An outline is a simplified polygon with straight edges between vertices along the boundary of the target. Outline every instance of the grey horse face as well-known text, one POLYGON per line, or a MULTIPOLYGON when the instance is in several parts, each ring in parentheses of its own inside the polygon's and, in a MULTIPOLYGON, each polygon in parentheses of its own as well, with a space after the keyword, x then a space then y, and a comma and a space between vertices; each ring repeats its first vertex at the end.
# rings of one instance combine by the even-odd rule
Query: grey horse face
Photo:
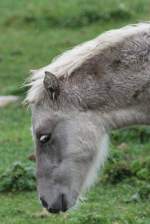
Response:
POLYGON ((87 180, 90 172, 97 157, 98 145, 97 132, 94 124, 84 117, 76 116, 61 116, 57 114, 53 113, 45 116, 42 118, 38 119, 38 117, 34 119, 33 124, 33 134, 35 138, 36 147, 37 167, 37 180, 39 196, 43 206, 50 212, 57 213, 61 211, 65 211, 72 207, 75 203, 83 189, 88 185, 89 180, 87 180))

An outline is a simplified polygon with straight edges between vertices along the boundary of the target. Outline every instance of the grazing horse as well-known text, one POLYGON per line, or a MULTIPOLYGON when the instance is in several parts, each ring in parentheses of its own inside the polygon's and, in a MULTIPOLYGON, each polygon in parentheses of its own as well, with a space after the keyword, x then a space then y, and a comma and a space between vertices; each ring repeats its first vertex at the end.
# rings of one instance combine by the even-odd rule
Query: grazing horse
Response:
POLYGON ((56 213, 60 211, 65 211, 74 206, 81 193, 93 183, 96 177, 97 171, 103 165, 107 155, 107 150, 108 134, 110 130, 138 124, 150 124, 150 23, 139 23, 139 24, 127 26, 120 29, 109 31, 92 40, 77 46, 61 55, 52 61, 52 63, 38 70, 32 71, 30 86, 26 99, 31 108, 32 114, 32 127, 33 137, 36 147, 37 179, 38 190, 40 199, 43 205, 49 212, 56 213))

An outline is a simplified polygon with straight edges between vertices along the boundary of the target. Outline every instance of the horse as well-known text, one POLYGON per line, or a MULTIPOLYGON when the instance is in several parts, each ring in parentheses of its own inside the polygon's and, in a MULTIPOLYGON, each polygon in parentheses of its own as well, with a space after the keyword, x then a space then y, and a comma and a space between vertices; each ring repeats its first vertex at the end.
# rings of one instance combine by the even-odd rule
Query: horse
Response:
POLYGON ((86 190, 95 182, 98 171, 103 165, 107 157, 108 151, 109 134, 111 130, 122 128, 133 125, 141 124, 150 125, 150 22, 145 22, 126 26, 119 29, 115 29, 104 33, 94 39, 81 44, 67 51, 61 55, 53 59, 50 64, 42 68, 32 71, 32 75, 28 84, 30 86, 25 100, 29 105, 31 109, 32 119, 32 131, 33 139, 36 149, 37 189, 42 205, 51 213, 57 213, 66 211, 74 206, 82 194, 86 190))

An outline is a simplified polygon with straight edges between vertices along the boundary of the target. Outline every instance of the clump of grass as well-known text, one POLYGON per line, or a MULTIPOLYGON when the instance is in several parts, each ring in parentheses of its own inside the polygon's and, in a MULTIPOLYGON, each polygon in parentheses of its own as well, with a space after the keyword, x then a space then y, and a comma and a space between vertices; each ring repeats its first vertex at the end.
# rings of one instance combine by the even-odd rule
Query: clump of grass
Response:
POLYGON ((144 180, 150 181, 150 157, 148 156, 147 158, 139 160, 134 160, 131 164, 131 169, 134 175, 138 178, 144 180))
MULTIPOLYGON (((86 26, 92 24, 96 22, 104 22, 115 19, 131 18, 133 14, 125 5, 120 4, 117 8, 110 10, 105 11, 101 11, 100 9, 93 7, 85 8, 79 13, 81 14, 71 17, 67 17, 62 20, 58 19, 56 23, 56 21, 51 25, 56 25, 63 27, 69 27, 69 28, 86 26)), ((53 21, 53 18, 51 18, 51 21, 53 21)))
POLYGON ((133 143, 133 141, 137 143, 138 141, 138 143, 142 143, 142 144, 148 141, 149 141, 150 135, 150 129, 149 127, 145 128, 144 126, 138 126, 140 127, 135 127, 123 129, 118 131, 114 131, 112 135, 112 137, 113 143, 117 143, 118 144, 124 142, 128 142, 132 141, 133 143))
POLYGON ((122 3, 118 5, 119 6, 114 9, 115 10, 110 11, 110 19, 122 19, 122 20, 131 18, 133 16, 133 12, 124 4, 122 3))
POLYGON ((33 167, 29 166, 25 166, 20 162, 15 162, 12 166, 12 167, 8 169, 5 173, 0 176, 0 192, 17 191, 31 191, 36 189, 36 185, 35 170, 33 167))
POLYGON ((121 160, 121 162, 110 164, 109 164, 105 170, 105 174, 103 178, 103 181, 108 183, 115 184, 116 184, 124 180, 125 179, 133 176, 132 170, 128 167, 128 163, 127 165, 124 161, 122 162, 121 160))
POLYGON ((141 199, 143 200, 147 199, 145 200, 150 200, 150 184, 148 184, 143 186, 139 189, 139 191, 138 192, 140 196, 141 199))
POLYGON ((27 26, 25 25, 31 26, 29 25, 38 27, 39 26, 48 27, 52 26, 53 27, 74 28, 85 26, 92 24, 96 22, 105 22, 111 20, 116 20, 128 19, 132 17, 133 16, 133 12, 124 4, 118 4, 116 8, 104 10, 100 10, 100 8, 99 7, 91 6, 86 6, 76 14, 72 14, 68 15, 68 12, 67 14, 58 16, 59 15, 53 13, 49 10, 50 11, 43 9, 42 8, 40 13, 36 13, 35 11, 29 11, 28 13, 24 14, 18 14, 12 15, 9 17, 7 19, 4 23, 5 26, 17 26, 15 25, 22 26, 27 26))
POLYGON ((150 185, 149 183, 147 184, 146 183, 142 184, 140 187, 139 185, 139 190, 132 195, 131 196, 129 199, 125 200, 126 203, 134 203, 132 202, 136 203, 141 201, 150 200, 150 185))
POLYGON ((88 224, 105 224, 103 223, 108 224, 110 224, 109 220, 105 217, 104 217, 100 214, 95 213, 91 212, 93 213, 79 214, 78 217, 75 219, 71 220, 73 224, 79 224, 77 223, 88 224))
POLYGON ((110 156, 109 161, 105 168, 104 175, 103 174, 102 180, 105 184, 106 183, 116 184, 128 178, 130 178, 137 179, 141 181, 145 181, 149 182, 150 180, 150 157, 140 159, 132 160, 131 158, 127 158, 127 153, 119 151, 115 151, 111 157, 110 156))

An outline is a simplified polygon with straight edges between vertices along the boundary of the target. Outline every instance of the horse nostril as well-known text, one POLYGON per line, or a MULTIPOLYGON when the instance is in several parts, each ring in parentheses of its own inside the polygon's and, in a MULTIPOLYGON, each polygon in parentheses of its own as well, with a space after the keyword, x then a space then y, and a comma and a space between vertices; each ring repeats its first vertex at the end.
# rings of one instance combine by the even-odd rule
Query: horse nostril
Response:
POLYGON ((44 208, 48 209, 48 205, 46 201, 41 197, 40 198, 41 202, 44 208))
POLYGON ((61 194, 61 199, 62 203, 61 201, 62 207, 62 211, 64 211, 64 213, 67 209, 67 202, 65 194, 61 194))

